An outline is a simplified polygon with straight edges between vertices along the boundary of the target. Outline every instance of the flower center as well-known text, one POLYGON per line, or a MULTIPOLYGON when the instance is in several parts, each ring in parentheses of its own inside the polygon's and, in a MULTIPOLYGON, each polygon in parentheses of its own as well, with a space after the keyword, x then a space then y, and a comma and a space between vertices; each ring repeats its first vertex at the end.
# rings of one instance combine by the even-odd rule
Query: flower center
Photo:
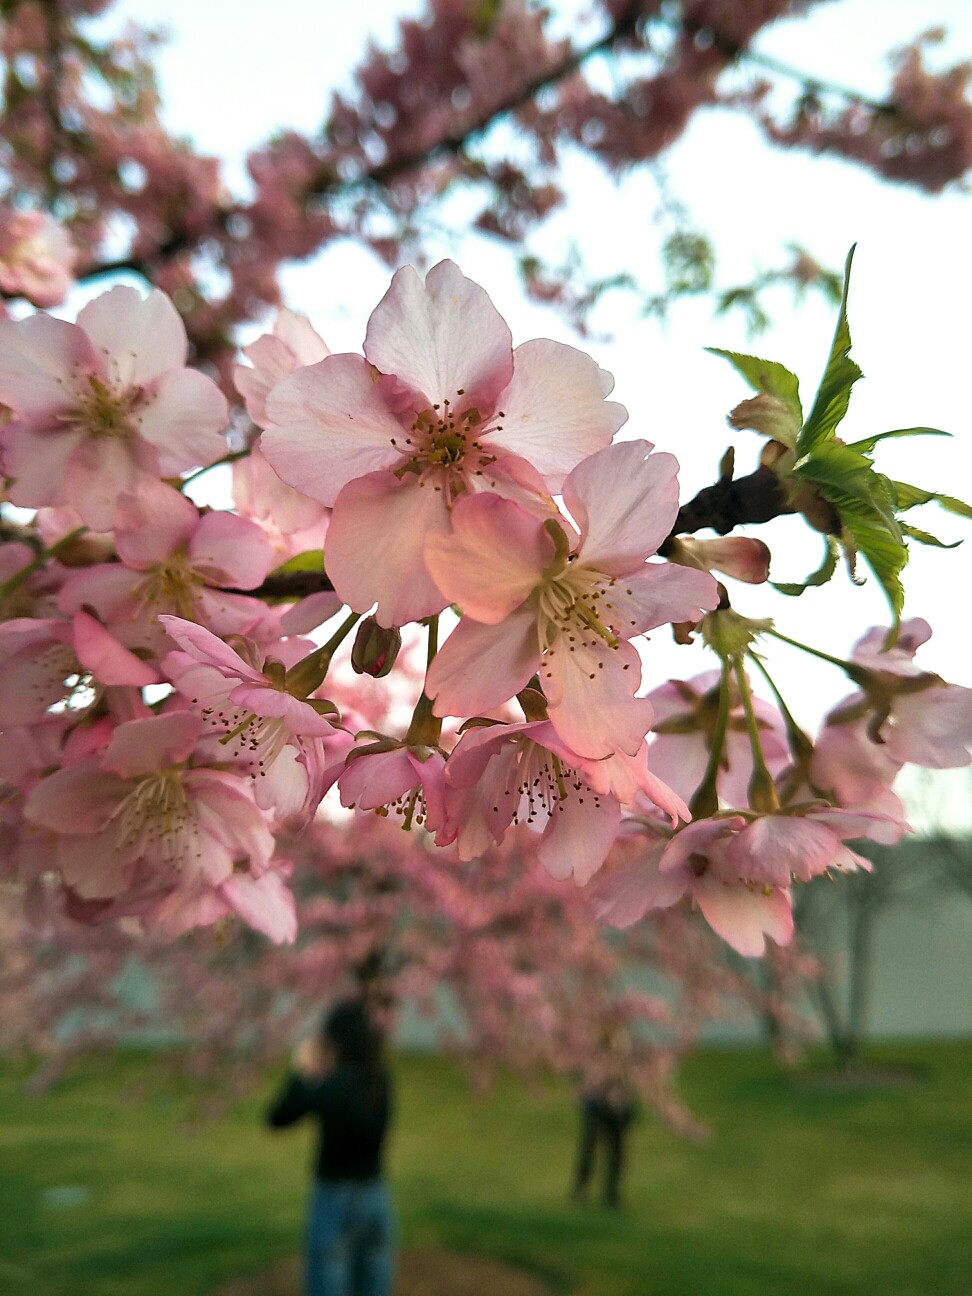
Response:
MULTIPOLYGON (((437 490, 445 490, 449 505, 468 488, 466 478, 469 474, 479 475, 497 459, 481 445, 479 437, 501 429, 501 424, 486 426, 480 412, 474 407, 459 408, 465 391, 461 389, 455 394, 460 400, 455 404, 448 398, 416 414, 403 439, 392 438, 391 443, 405 460, 394 472, 401 479, 408 471, 417 475, 422 486, 428 481, 437 490)), ((499 411, 495 417, 503 418, 503 411, 499 411)))
POLYGON ((192 566, 186 553, 182 551, 172 555, 163 562, 152 566, 138 586, 139 600, 139 612, 147 606, 158 609, 171 610, 184 619, 193 620, 196 615, 196 590, 205 584, 204 578, 192 566))
POLYGON ((190 808, 179 769, 169 769, 142 778, 117 807, 112 816, 116 829, 116 849, 131 856, 143 856, 150 850, 166 864, 180 871, 192 852, 197 860, 201 858, 198 824, 190 808))
POLYGON ((95 437, 127 438, 134 433, 133 413, 140 399, 141 394, 138 388, 116 389, 97 376, 89 373, 86 378, 87 390, 82 392, 76 406, 68 416, 71 423, 95 437))
POLYGON ((541 646, 549 648, 560 638, 565 640, 569 651, 594 648, 606 644, 609 648, 616 649, 625 630, 636 626, 628 600, 633 591, 619 586, 616 579, 596 570, 568 560, 564 568, 546 578, 536 593, 541 646))
POLYGON ((549 820, 556 813, 562 813, 568 800, 574 795, 580 805, 590 796, 595 808, 599 808, 600 798, 583 780, 576 769, 565 765, 557 756, 530 740, 521 740, 517 772, 519 782, 507 789, 506 795, 512 795, 518 798, 512 818, 512 823, 533 826, 539 820, 549 820))

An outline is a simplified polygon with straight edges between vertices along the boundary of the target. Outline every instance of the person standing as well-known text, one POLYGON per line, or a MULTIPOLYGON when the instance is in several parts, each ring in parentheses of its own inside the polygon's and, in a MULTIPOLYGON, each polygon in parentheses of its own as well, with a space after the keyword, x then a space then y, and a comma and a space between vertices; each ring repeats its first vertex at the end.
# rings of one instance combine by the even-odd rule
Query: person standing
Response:
POLYGON ((603 1030, 601 1051, 596 1063, 590 1068, 579 1093, 580 1120, 579 1141, 572 1191, 573 1200, 580 1202, 585 1201, 599 1147, 603 1158, 603 1203, 616 1210, 621 1206, 620 1187, 623 1172, 626 1134, 635 1116, 635 1106, 628 1071, 629 1040, 621 1029, 609 1026, 603 1030))
POLYGON ((383 1152, 392 1110, 392 1083, 383 1059, 381 1039, 361 1000, 351 999, 337 1003, 325 1017, 319 1041, 310 1037, 295 1051, 292 1070, 267 1110, 267 1123, 274 1129, 286 1128, 309 1116, 319 1121, 319 1138, 307 1225, 305 1260, 305 1296, 390 1296, 394 1272, 396 1225, 390 1193, 383 1172, 383 1152))

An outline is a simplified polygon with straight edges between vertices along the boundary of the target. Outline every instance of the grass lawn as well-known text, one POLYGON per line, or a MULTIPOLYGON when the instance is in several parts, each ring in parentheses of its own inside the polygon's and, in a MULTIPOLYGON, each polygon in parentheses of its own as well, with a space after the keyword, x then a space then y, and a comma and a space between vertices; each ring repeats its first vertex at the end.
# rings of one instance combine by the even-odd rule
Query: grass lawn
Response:
MULTIPOLYGON (((552 1084, 530 1094, 508 1079, 485 1100, 473 1099, 457 1070, 435 1057, 409 1057, 398 1060, 399 1113, 390 1165, 407 1246, 484 1253, 548 1276, 554 1292, 582 1296, 964 1296, 972 1292, 972 1042, 902 1045, 872 1054, 873 1060, 913 1064, 925 1074, 915 1086, 879 1091, 836 1090, 795 1083, 758 1050, 708 1051, 689 1060, 682 1082, 696 1112, 714 1126, 710 1143, 692 1146, 644 1118, 633 1133, 626 1210, 622 1215, 567 1204, 566 1193, 576 1119, 566 1087, 552 1084)), ((297 1249, 311 1130, 268 1135, 259 1124, 268 1089, 213 1123, 192 1124, 186 1090, 144 1055, 89 1061, 43 1098, 25 1096, 20 1072, 0 1072, 0 1294, 31 1296, 206 1296, 227 1276, 266 1268, 297 1249)))

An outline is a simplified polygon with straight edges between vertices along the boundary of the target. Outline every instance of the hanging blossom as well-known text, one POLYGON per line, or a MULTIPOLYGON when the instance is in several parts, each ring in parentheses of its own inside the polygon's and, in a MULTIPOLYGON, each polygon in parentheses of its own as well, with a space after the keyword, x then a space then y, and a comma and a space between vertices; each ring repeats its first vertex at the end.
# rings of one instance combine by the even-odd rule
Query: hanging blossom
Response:
POLYGON ((759 956, 764 952, 767 935, 778 944, 789 943, 793 930, 790 882, 805 882, 833 871, 871 870, 871 863, 844 843, 863 837, 888 844, 898 841, 908 826, 890 815, 847 811, 810 800, 783 807, 774 815, 724 814, 691 823, 669 838, 652 844, 643 858, 620 867, 600 884, 595 902, 596 913, 611 925, 626 927, 652 910, 669 907, 688 895, 714 931, 742 955, 759 956))
POLYGON ((464 616, 430 666, 426 688, 440 715, 471 715, 495 707, 518 693, 538 670, 549 705, 549 717, 562 740, 578 755, 599 759, 618 751, 637 752, 652 721, 651 703, 634 697, 640 682, 640 659, 629 639, 669 621, 696 621, 719 601, 716 583, 708 573, 667 563, 646 563, 668 535, 678 509, 677 462, 670 454, 655 454, 647 441, 616 443, 588 458, 568 475, 563 486, 563 500, 579 527, 579 535, 565 520, 545 522, 496 495, 468 496, 453 507, 453 533, 428 537, 426 562, 445 599, 460 606, 464 616))
POLYGON ((868 734, 873 741, 884 746, 888 758, 900 764, 911 763, 928 768, 952 768, 968 765, 972 759, 968 748, 972 745, 972 689, 946 683, 940 676, 927 672, 914 661, 916 652, 931 636, 931 628, 923 618, 914 618, 901 624, 898 638, 890 649, 883 648, 889 632, 886 628, 873 627, 856 643, 850 660, 864 670, 861 680, 865 691, 847 699, 828 715, 826 725, 839 725, 868 717, 868 734))
POLYGON ((43 779, 26 799, 26 819, 57 834, 53 861, 68 885, 82 899, 111 899, 133 890, 157 901, 160 893, 176 889, 196 895, 225 882, 239 871, 259 876, 268 867, 275 843, 265 818, 254 801, 249 781, 224 770, 189 764, 203 731, 202 718, 187 712, 176 712, 118 724, 103 755, 86 758, 43 779))
MULTIPOLYGON (((649 750, 652 769, 689 801, 702 783, 710 757, 710 748, 717 726, 720 701, 722 672, 710 671, 688 680, 669 680, 647 695, 655 713, 649 750)), ((753 753, 744 709, 734 682, 730 680, 731 699, 716 784, 721 802, 728 807, 746 807, 748 785, 753 772, 753 753)), ((783 720, 778 710, 756 695, 752 698, 763 759, 772 776, 781 773, 791 761, 783 720)))
POLYGON ((156 290, 143 299, 135 289, 119 285, 82 308, 75 325, 39 313, 17 322, 0 322, 0 400, 10 408, 13 420, 3 429, 1 444, 3 474, 14 479, 8 495, 12 502, 29 508, 70 503, 90 528, 104 532, 113 526, 118 496, 134 490, 141 479, 175 476, 188 469, 212 463, 226 452, 222 431, 228 422, 228 405, 216 385, 199 372, 185 368, 187 345, 185 328, 170 299, 156 290))
POLYGON ((685 802, 647 769, 647 748, 644 742, 635 758, 620 753, 601 761, 584 760, 563 743, 550 721, 542 720, 518 724, 499 724, 467 730, 450 756, 446 769, 446 822, 436 844, 456 843, 460 859, 471 860, 494 845, 500 845, 511 825, 524 824, 542 835, 537 857, 552 875, 585 884, 602 865, 618 833, 622 802, 629 802, 640 790, 669 816, 673 824, 690 816, 685 802))
POLYGON ((614 382, 591 358, 568 346, 541 338, 512 349, 511 333, 482 288, 464 277, 453 263, 446 260, 430 270, 424 283, 412 267, 400 269, 369 321, 363 355, 333 355, 282 380, 266 399, 268 425, 260 443, 268 460, 284 481, 334 509, 327 540, 327 571, 340 596, 354 611, 366 611, 377 601, 377 617, 383 626, 400 625, 441 611, 445 601, 423 564, 426 536, 448 531, 451 506, 465 493, 487 490, 514 498, 547 516, 555 510, 549 492, 558 491, 565 475, 587 455, 606 445, 627 416, 622 406, 604 400, 614 382))

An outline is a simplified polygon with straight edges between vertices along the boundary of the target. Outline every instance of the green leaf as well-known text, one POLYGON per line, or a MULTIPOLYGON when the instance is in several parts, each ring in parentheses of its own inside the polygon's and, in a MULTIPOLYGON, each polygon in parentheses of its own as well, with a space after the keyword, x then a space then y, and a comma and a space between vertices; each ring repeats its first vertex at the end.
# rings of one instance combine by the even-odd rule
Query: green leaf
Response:
POLYGON ((847 411, 852 386, 862 375, 860 368, 849 356, 851 339, 847 315, 847 302, 851 268, 855 247, 851 247, 845 264, 844 283, 838 320, 830 354, 820 386, 796 447, 800 455, 805 455, 822 442, 831 440, 847 411))
POLYGON ((799 396, 799 382, 794 374, 779 363, 731 351, 711 347, 705 349, 710 353, 728 360, 755 391, 767 393, 781 399, 794 414, 798 425, 802 425, 803 419, 802 408, 799 396))
POLYGON ((886 517, 879 509, 856 496, 842 493, 835 488, 827 497, 838 511, 844 528, 841 540, 851 560, 857 552, 864 558, 882 587, 893 612, 895 628, 899 623, 905 597, 900 575, 908 560, 908 550, 896 525, 894 533, 888 528, 886 517))
POLYGON ((323 550, 318 549, 307 551, 295 556, 273 570, 270 574, 270 579, 302 572, 319 572, 323 570, 324 562, 323 550))
POLYGON ((927 532, 907 524, 901 523, 901 530, 905 536, 921 544, 946 549, 952 549, 962 544, 961 540, 949 543, 944 542, 927 532))
POLYGON ((819 567, 801 583, 784 583, 770 582, 773 588, 782 594, 794 597, 801 595, 807 588, 821 586, 827 583, 833 576, 836 570, 839 557, 839 544, 831 537, 826 537, 826 547, 824 559, 819 567))
POLYGON ((920 436, 940 436, 951 437, 951 433, 938 429, 927 427, 915 427, 913 428, 898 429, 882 433, 848 444, 849 448, 865 453, 871 451, 880 442, 887 439, 920 436))
POLYGON ((842 514, 842 499, 848 498, 856 500, 867 511, 873 511, 882 520, 890 535, 900 544, 901 538, 900 528, 895 517, 895 495, 892 484, 886 477, 876 472, 869 459, 852 448, 834 441, 818 445, 809 456, 795 464, 794 475, 801 480, 812 483, 827 500, 842 514))
POLYGON ((967 518, 972 518, 972 507, 956 497, 925 489, 904 482, 892 481, 890 484, 894 493, 896 510, 905 512, 910 508, 932 502, 937 503, 948 512, 967 518))

